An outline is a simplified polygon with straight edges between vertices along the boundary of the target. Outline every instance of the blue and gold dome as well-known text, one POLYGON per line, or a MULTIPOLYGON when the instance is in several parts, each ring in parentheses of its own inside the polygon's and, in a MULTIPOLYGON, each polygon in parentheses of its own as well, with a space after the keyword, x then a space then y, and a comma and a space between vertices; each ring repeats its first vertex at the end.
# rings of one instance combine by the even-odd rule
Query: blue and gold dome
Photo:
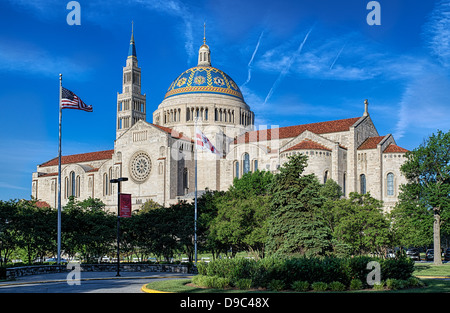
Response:
POLYGON ((172 82, 165 96, 165 99, 176 95, 198 93, 206 93, 226 95, 238 98, 243 100, 242 94, 236 83, 224 72, 212 66, 196 66, 185 71, 172 82))

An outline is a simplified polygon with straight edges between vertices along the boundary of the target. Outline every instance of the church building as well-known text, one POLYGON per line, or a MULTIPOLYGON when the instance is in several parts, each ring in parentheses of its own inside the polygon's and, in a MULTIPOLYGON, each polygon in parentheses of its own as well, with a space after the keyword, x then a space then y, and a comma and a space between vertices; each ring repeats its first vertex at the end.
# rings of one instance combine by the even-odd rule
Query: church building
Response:
MULTIPOLYGON (((291 155, 300 153, 308 156, 308 165, 304 173, 314 173, 322 184, 331 178, 341 186, 345 196, 352 192, 367 193, 384 202, 385 209, 393 208, 398 198, 399 186, 407 181, 400 171, 406 149, 399 147, 391 134, 379 135, 369 114, 368 101, 361 107, 362 115, 345 119, 267 129, 255 129, 255 116, 234 80, 221 70, 212 66, 211 51, 204 38, 198 54, 198 65, 183 72, 171 83, 162 101, 152 115, 152 123, 147 122, 146 95, 141 90, 141 69, 138 64, 135 42, 132 33, 126 65, 123 69, 122 91, 117 96, 116 139, 112 150, 100 151, 62 156, 61 181, 61 202, 64 207, 71 195, 82 201, 90 197, 101 199, 111 211, 117 209, 117 185, 110 182, 112 178, 127 177, 128 181, 122 182, 121 191, 132 194, 133 210, 150 199, 164 205, 175 203, 181 199, 193 199, 195 183, 194 155, 197 156, 199 193, 205 190, 227 190, 235 178, 258 169, 276 173, 291 155), (221 155, 200 150, 195 153, 194 137, 197 126, 214 145, 221 155)), ((37 170, 32 175, 32 197, 57 208, 58 190, 58 157, 37 166, 37 170)))

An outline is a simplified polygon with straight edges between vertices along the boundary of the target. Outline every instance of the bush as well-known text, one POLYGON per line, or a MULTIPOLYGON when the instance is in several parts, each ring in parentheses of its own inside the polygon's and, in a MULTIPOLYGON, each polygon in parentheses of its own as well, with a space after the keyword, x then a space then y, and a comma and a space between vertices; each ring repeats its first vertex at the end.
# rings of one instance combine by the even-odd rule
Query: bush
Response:
POLYGON ((237 285, 239 280, 244 279, 250 279, 253 287, 268 287, 275 280, 281 281, 285 288, 293 285, 297 281, 307 282, 311 284, 314 282, 323 282, 329 284, 333 282, 338 282, 346 286, 350 286, 354 290, 362 289, 368 287, 366 284, 367 276, 371 271, 367 266, 369 262, 376 261, 380 263, 381 273, 381 278, 385 281, 389 279, 395 279, 404 281, 409 279, 414 269, 414 264, 410 259, 404 258, 383 260, 385 259, 362 256, 351 258, 338 258, 334 257, 316 258, 308 258, 304 257, 294 258, 265 258, 257 261, 250 259, 239 258, 214 260, 208 263, 199 263, 198 268, 200 275, 205 275, 211 277, 215 276, 229 279, 230 284, 237 285), (355 280, 352 285, 351 280, 355 280))
POLYGON ((350 290, 359 290, 363 288, 363 284, 361 280, 359 279, 352 279, 350 282, 350 290))
POLYGON ((328 287, 328 284, 324 282, 315 282, 311 284, 312 289, 315 291, 326 291, 328 287))
POLYGON ((391 290, 395 290, 399 289, 400 285, 400 284, 399 280, 392 278, 390 278, 386 280, 386 287, 391 290))
POLYGON ((285 284, 280 280, 275 280, 275 279, 271 281, 268 286, 268 289, 276 291, 280 291, 284 289, 285 289, 285 284))
POLYGON ((229 287, 230 287, 230 279, 221 277, 215 276, 198 275, 193 277, 192 282, 196 285, 202 287, 219 289, 223 289, 229 287))
POLYGON ((423 287, 424 286, 423 282, 419 279, 415 277, 410 277, 408 280, 409 286, 413 288, 423 287))
POLYGON ((250 289, 252 284, 252 280, 251 279, 247 279, 243 278, 236 281, 234 285, 239 289, 242 290, 246 290, 250 289))
POLYGON ((329 287, 331 291, 342 291, 346 290, 346 286, 343 283, 336 281, 329 283, 329 287))
POLYGON ((309 290, 309 283, 306 281, 295 281, 291 286, 291 288, 295 291, 301 292, 305 292, 309 290))
POLYGON ((382 280, 381 282, 377 284, 376 282, 373 286, 374 291, 375 290, 380 291, 384 290, 384 283, 382 280))

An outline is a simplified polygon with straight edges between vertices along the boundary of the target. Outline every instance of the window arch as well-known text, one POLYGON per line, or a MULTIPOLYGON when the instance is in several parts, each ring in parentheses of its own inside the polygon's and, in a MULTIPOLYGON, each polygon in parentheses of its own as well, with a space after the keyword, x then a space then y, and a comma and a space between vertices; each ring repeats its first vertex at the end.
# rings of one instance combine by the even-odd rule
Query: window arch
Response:
POLYGON ((323 181, 324 185, 327 181, 328 179, 328 175, 329 173, 327 169, 324 173, 324 177, 323 181))
POLYGON ((360 193, 362 194, 366 194, 366 176, 363 174, 361 174, 360 177, 360 193))
POLYGON ((69 179, 70 187, 69 192, 69 196, 76 196, 76 182, 75 173, 73 170, 69 175, 70 178, 69 179))
POLYGON ((243 158, 243 174, 245 174, 249 172, 250 172, 250 158, 248 153, 244 153, 243 158))
POLYGON ((394 174, 391 172, 387 174, 387 195, 389 196, 393 196, 394 194, 394 174))

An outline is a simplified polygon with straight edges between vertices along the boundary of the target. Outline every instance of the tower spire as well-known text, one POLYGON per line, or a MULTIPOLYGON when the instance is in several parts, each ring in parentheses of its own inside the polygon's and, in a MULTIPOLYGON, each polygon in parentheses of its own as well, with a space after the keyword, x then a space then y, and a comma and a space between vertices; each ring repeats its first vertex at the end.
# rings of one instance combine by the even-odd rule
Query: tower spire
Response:
POLYGON ((207 67, 211 66, 210 49, 208 45, 206 43, 206 23, 204 23, 204 30, 203 45, 200 47, 199 51, 198 62, 198 66, 207 66, 207 67))
POLYGON ((203 44, 206 45, 206 24, 204 21, 204 31, 203 44))
POLYGON ((128 54, 128 58, 137 58, 135 43, 134 38, 134 23, 132 20, 132 29, 130 43, 128 54))

